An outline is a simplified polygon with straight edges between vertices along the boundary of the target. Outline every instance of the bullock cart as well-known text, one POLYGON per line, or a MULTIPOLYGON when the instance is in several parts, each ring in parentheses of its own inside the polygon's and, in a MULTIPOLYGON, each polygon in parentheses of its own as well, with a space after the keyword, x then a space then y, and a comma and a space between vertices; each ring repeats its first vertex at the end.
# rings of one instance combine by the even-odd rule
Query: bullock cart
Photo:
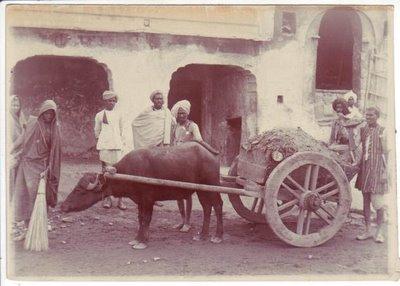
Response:
POLYGON ((312 247, 320 245, 332 238, 340 230, 348 215, 351 204, 351 195, 349 182, 357 172, 357 167, 350 164, 346 158, 346 152, 338 153, 330 150, 321 142, 317 141, 300 129, 295 130, 275 130, 269 131, 249 141, 247 145, 243 146, 238 156, 233 162, 227 175, 221 175, 220 186, 198 184, 186 182, 119 174, 106 173, 105 176, 109 178, 159 186, 175 187, 179 189, 224 193, 228 195, 233 206, 238 214, 249 221, 259 223, 267 223, 276 235, 283 241, 291 245, 301 247, 312 247))

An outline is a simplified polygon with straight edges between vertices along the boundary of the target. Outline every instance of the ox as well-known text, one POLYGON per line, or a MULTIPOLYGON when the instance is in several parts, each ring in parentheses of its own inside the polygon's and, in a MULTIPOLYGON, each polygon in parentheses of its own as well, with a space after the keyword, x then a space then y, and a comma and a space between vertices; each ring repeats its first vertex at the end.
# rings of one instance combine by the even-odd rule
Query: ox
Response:
MULTIPOLYGON (((219 159, 216 152, 204 142, 188 142, 179 146, 167 147, 158 147, 150 149, 140 149, 132 151, 123 157, 119 162, 114 165, 117 173, 147 177, 211 185, 219 185, 219 159)), ((85 210, 107 196, 126 197, 134 201, 138 207, 139 230, 134 240, 129 243, 135 249, 146 249, 149 236, 149 227, 155 201, 187 199, 194 191, 169 187, 162 187, 126 181, 115 180, 107 178, 102 174, 90 173, 85 173, 76 186, 61 205, 61 211, 66 212, 85 210)), ((208 238, 211 212, 214 207, 217 220, 216 235, 210 238, 212 242, 217 243, 221 242, 223 233, 222 210, 222 200, 219 193, 196 191, 203 210, 203 223, 201 231, 192 239, 197 240, 203 240, 208 238)))

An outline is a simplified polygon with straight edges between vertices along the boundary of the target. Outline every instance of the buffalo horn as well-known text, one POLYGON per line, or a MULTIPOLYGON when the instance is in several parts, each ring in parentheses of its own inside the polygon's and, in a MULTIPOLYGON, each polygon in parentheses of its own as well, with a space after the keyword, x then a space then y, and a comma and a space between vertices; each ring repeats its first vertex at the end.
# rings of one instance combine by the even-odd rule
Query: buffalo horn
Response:
POLYGON ((97 175, 96 178, 94 182, 92 184, 90 181, 86 189, 89 190, 94 190, 98 184, 99 183, 99 179, 97 175))

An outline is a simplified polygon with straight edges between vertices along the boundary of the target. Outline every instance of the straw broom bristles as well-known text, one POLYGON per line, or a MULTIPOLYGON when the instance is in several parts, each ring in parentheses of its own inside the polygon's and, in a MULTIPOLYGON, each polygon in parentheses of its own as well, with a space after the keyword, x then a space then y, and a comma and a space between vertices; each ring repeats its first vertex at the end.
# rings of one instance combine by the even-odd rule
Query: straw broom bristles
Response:
POLYGON ((47 215, 46 192, 46 179, 41 177, 39 184, 38 190, 34 206, 31 216, 25 240, 24 247, 27 250, 43 251, 48 250, 48 224, 47 215))

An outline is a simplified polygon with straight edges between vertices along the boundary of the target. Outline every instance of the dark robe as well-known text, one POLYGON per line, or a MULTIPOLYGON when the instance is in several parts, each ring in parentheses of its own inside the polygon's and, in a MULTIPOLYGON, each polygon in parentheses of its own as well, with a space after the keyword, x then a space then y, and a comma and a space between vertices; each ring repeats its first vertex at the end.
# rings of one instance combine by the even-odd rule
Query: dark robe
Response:
POLYGON ((46 197, 47 205, 51 207, 55 207, 57 200, 58 187, 60 175, 61 155, 60 133, 57 121, 57 114, 50 124, 45 124, 41 116, 44 112, 51 109, 56 111, 56 106, 54 102, 50 101, 45 101, 42 106, 38 118, 31 117, 27 124, 23 139, 23 145, 20 163, 18 168, 15 186, 15 201, 16 221, 29 219, 31 214, 36 197, 41 173, 47 170, 46 183, 46 197))

